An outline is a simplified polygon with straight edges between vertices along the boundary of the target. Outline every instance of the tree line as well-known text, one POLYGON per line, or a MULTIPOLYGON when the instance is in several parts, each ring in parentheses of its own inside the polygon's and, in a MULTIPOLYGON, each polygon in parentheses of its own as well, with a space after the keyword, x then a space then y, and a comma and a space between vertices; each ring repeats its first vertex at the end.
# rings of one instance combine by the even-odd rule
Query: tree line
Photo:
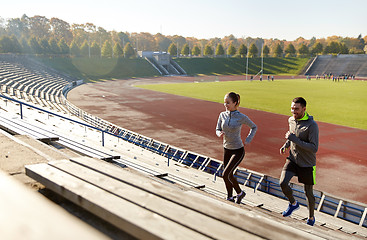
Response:
POLYGON ((145 32, 135 33, 107 31, 102 27, 98 27, 92 23, 78 24, 71 24, 59 18, 48 18, 38 15, 30 17, 24 14, 21 18, 0 19, 0 53, 18 53, 52 55, 96 57, 122 57, 129 58, 136 57, 137 51, 157 51, 168 52, 173 56, 210 56, 251 57, 268 56, 279 57, 308 57, 323 54, 364 54, 367 50, 366 44, 367 36, 349 37, 332 36, 318 39, 314 37, 308 40, 300 37, 293 41, 274 39, 250 38, 237 38, 231 34, 222 38, 198 39, 193 37, 173 36, 166 36, 160 33, 152 34, 145 32))

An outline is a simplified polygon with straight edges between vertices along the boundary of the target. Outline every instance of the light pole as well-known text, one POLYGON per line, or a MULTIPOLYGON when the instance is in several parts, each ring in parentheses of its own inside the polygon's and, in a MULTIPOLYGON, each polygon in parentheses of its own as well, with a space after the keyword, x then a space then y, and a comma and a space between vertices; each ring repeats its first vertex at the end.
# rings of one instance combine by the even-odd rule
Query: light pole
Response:
POLYGON ((249 49, 248 51, 249 47, 249 45, 247 42, 247 55, 246 59, 247 57, 246 70, 246 81, 248 78, 248 59, 249 49))
POLYGON ((89 58, 91 58, 90 47, 90 36, 88 32, 88 54, 89 58))
POLYGON ((124 38, 122 39, 123 41, 123 53, 125 59, 125 47, 124 38))
POLYGON ((263 48, 264 44, 262 43, 261 59, 261 79, 263 79, 263 48))

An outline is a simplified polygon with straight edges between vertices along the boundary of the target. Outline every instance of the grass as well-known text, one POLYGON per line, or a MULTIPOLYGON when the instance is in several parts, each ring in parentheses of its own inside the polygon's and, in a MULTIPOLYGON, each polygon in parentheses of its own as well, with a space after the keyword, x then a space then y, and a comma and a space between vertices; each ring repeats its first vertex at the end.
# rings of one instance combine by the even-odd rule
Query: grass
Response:
MULTIPOLYGON (((105 79, 123 79, 135 77, 154 77, 159 74, 146 60, 142 59, 105 58, 67 57, 46 57, 38 56, 36 59, 53 68, 77 78, 93 81, 99 81, 105 79)), ((178 58, 174 59, 180 66, 184 68, 188 75, 243 75, 246 71, 246 59, 242 58, 178 58)), ((297 75, 301 70, 308 60, 307 58, 264 58, 264 74, 277 75, 297 75)), ((251 58, 249 61, 249 69, 248 73, 253 75, 259 72, 261 68, 261 58, 251 58)))
MULTIPOLYGON (((237 75, 246 73, 246 66, 247 62, 246 58, 178 58, 174 60, 190 75, 196 75, 200 74, 213 75, 237 75)), ((303 68, 309 59, 307 58, 276 58, 268 57, 263 59, 264 70, 264 74, 277 75, 298 75, 303 68)), ((248 69, 248 73, 253 75, 258 73, 261 68, 261 58, 249 58, 248 69)))
POLYGON ((102 58, 78 58, 46 57, 39 57, 36 59, 53 68, 70 75, 82 79, 94 81, 129 78, 136 77, 152 77, 158 74, 158 73, 148 62, 143 59, 130 59, 102 58))
MULTIPOLYGON (((307 111, 314 116, 315 120, 325 122, 367 130, 367 100, 366 96, 367 90, 367 81, 332 82, 331 80, 316 80, 308 81, 304 79, 291 79, 293 80, 259 81, 242 81, 220 82, 185 83, 173 84, 141 85, 137 87, 158 91, 210 101, 222 103, 223 97, 227 92, 234 91, 241 95, 241 106, 248 108, 286 115, 290 115, 290 105, 293 98, 298 96, 302 96, 308 101, 307 111)), ((272 124, 270 119, 269 124, 272 124)))

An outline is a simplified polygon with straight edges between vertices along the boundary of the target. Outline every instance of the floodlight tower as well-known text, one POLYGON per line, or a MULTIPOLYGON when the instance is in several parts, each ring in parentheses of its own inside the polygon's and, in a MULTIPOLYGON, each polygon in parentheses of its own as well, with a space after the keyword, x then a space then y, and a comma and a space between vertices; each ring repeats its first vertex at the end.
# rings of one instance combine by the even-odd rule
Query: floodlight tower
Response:
POLYGON ((246 81, 248 78, 248 56, 249 52, 248 54, 249 50, 248 52, 249 45, 247 42, 247 54, 246 59, 247 57, 246 70, 246 81))
POLYGON ((264 46, 263 48, 264 44, 262 43, 261 59, 261 79, 263 79, 263 50, 264 46))

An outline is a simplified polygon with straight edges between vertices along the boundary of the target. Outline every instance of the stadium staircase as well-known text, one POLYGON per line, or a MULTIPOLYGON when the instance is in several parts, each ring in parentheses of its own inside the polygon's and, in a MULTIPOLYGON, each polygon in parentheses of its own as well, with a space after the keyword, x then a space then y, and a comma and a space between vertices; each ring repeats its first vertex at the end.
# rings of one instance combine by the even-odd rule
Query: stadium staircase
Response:
POLYGON ((165 65, 160 64, 154 57, 145 57, 146 60, 162 75, 187 75, 186 71, 177 63, 173 60, 171 59, 169 60, 169 64, 165 65))
POLYGON ((312 64, 305 73, 305 75, 310 75, 314 76, 317 75, 321 76, 325 74, 331 74, 335 76, 344 75, 344 74, 349 75, 353 75, 359 77, 367 77, 367 54, 360 54, 356 55, 350 54, 340 54, 336 56, 328 55, 317 56, 315 60, 314 60, 312 64))
POLYGON ((65 97, 68 91, 79 84, 77 80, 60 75, 42 66, 30 64, 20 56, 2 56, 0 66, 1 86, 2 94, 0 98, 0 126, 13 134, 25 134, 33 138, 42 140, 55 149, 67 148, 75 153, 65 155, 65 160, 26 166, 27 175, 35 179, 50 189, 132 235, 139 238, 196 238, 224 239, 228 238, 277 239, 367 239, 367 205, 336 197, 316 190, 316 223, 313 228, 306 225, 307 210, 302 186, 292 184, 297 199, 302 205, 301 210, 293 214, 291 218, 282 218, 281 213, 288 205, 281 192, 277 179, 246 169, 237 169, 236 176, 248 194, 241 204, 236 204, 225 201, 226 191, 221 176, 223 169, 222 163, 218 160, 163 143, 120 127, 85 112, 67 101, 65 97), (35 89, 36 95, 26 91, 26 87, 35 89), (33 84, 32 80, 43 82, 38 85, 33 84), (231 236, 223 234, 227 228, 231 236))

